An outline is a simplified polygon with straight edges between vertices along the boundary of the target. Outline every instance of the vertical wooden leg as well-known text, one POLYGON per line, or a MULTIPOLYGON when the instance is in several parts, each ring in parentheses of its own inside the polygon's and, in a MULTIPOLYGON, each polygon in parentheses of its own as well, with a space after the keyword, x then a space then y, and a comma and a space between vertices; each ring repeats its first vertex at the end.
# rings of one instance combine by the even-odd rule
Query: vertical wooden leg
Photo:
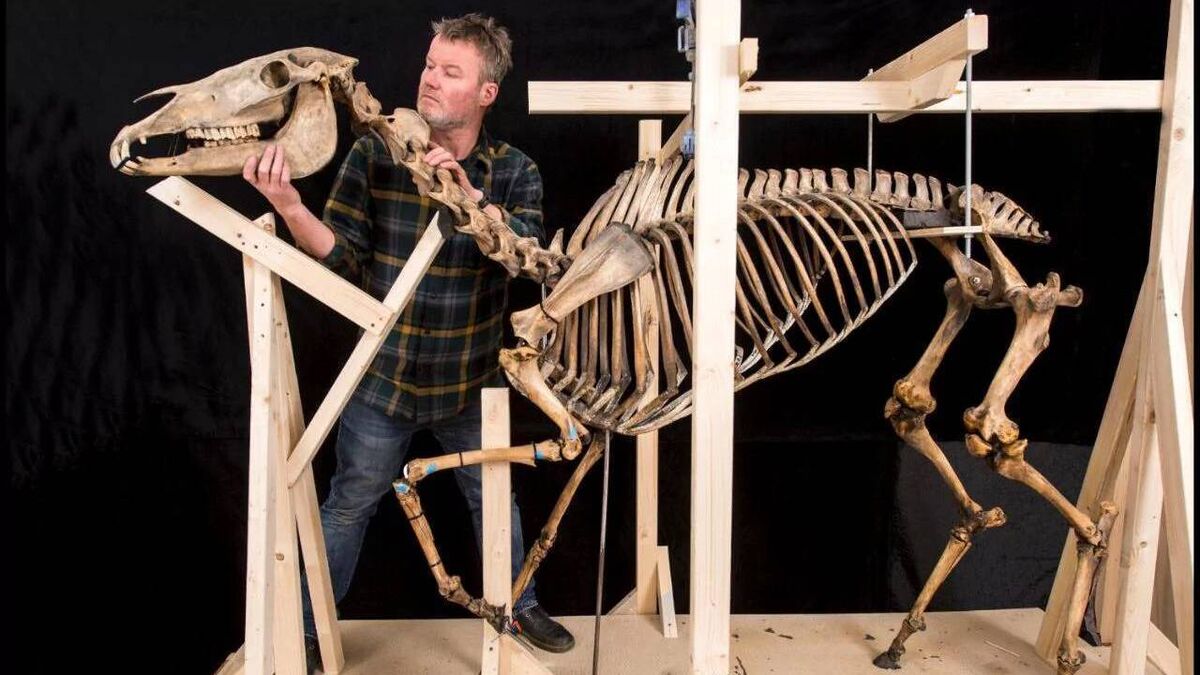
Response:
MULTIPOLYGON (((281 478, 277 478, 274 521, 275 534, 274 549, 275 598, 274 607, 274 636, 275 670, 278 675, 306 675, 306 662, 304 645, 299 558, 294 514, 289 491, 281 478)), ((278 277, 273 274, 275 331, 274 336, 276 363, 272 402, 275 412, 277 442, 272 457, 274 476, 279 477, 286 475, 286 456, 295 438, 287 410, 286 384, 282 366, 282 342, 287 333, 286 315, 282 313, 283 306, 278 277)))
MULTIPOLYGON (((482 464, 482 517, 483 596, 485 601, 505 609, 506 618, 512 616, 509 601, 512 580, 511 523, 511 480, 509 463, 495 462, 482 464)), ((504 388, 487 388, 482 391, 482 424, 481 445, 482 449, 510 447, 508 390, 504 388)), ((489 621, 483 621, 482 675, 497 675, 508 670, 501 665, 508 655, 500 640, 501 636, 489 621)))
MULTIPOLYGON (((295 623, 289 630, 303 631, 302 607, 299 592, 299 564, 295 552, 297 533, 303 558, 322 661, 322 671, 328 675, 335 675, 343 669, 344 659, 324 541, 320 520, 317 496, 310 464, 303 473, 299 481, 289 488, 287 496, 291 508, 287 521, 291 550, 292 567, 296 570, 295 588, 296 592, 295 623)), ((285 469, 287 457, 304 432, 304 418, 287 315, 280 281, 277 276, 274 280, 280 388, 279 402, 283 409, 281 416, 286 423, 286 444, 283 459, 285 469)), ((297 653, 303 658, 303 642, 297 653)))
MULTIPOLYGON (((1108 573, 1119 578, 1115 627, 1112 639, 1110 672, 1123 675, 1144 672, 1150 628, 1153 583, 1156 567, 1163 500, 1160 459, 1151 398, 1152 385, 1143 378, 1138 384, 1131 437, 1127 457, 1129 483, 1126 493, 1128 500, 1119 559, 1113 555, 1107 563, 1108 573)), ((1146 372, 1149 353, 1143 350, 1141 371, 1146 372)), ((1136 322, 1146 317, 1134 317, 1136 322)))
POLYGON ((245 628, 245 672, 249 675, 269 675, 275 671, 273 642, 274 612, 274 573, 276 488, 275 455, 280 452, 276 418, 278 414, 272 395, 277 363, 275 339, 274 302, 271 271, 263 265, 254 262, 251 266, 251 280, 249 333, 251 348, 251 394, 246 599, 245 628))
MULTIPOLYGON (((636 437, 637 474, 636 493, 636 512, 637 528, 634 612, 638 614, 654 614, 656 607, 657 594, 658 546, 658 431, 653 431, 636 437)), ((658 393, 657 381, 659 344, 655 313, 648 314, 647 354, 635 350, 635 361, 646 359, 646 364, 635 363, 635 368, 647 366, 653 371, 642 402, 652 400, 658 393)), ((639 120, 638 160, 644 160, 657 157, 662 144, 662 120, 639 120)), ((654 297, 646 294, 653 288, 651 278, 645 277, 637 282, 643 289, 642 297, 654 297)))

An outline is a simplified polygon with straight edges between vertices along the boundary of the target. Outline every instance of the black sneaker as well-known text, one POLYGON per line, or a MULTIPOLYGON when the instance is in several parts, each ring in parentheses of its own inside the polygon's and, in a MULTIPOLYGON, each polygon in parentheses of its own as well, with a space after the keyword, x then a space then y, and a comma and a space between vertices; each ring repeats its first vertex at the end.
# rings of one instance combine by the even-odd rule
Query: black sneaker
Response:
POLYGON ((567 652, 575 646, 575 639, 568 630, 548 615, 547 611, 536 605, 513 615, 512 630, 514 634, 530 644, 543 650, 555 653, 567 652))
POLYGON ((320 652, 317 638, 306 635, 304 639, 305 644, 306 664, 306 671, 309 675, 313 675, 320 672, 323 673, 320 652))

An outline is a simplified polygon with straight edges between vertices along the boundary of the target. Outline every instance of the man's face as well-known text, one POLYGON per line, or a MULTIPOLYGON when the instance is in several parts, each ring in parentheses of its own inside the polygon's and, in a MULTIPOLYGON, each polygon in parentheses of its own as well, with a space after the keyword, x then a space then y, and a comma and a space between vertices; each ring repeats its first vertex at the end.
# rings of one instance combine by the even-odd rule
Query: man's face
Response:
POLYGON ((418 91, 417 110, 434 129, 447 129, 463 127, 476 120, 481 120, 486 109, 495 99, 498 86, 492 82, 484 82, 482 74, 483 63, 481 54, 473 44, 463 41, 450 41, 435 35, 432 41, 427 56, 418 91))

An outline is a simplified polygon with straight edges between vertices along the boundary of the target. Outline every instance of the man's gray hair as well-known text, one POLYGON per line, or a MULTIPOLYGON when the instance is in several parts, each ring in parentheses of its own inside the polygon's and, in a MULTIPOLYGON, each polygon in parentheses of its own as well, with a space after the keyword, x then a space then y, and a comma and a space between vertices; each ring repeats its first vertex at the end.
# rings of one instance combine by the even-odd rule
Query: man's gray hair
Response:
POLYGON ((484 81, 491 81, 499 84, 512 67, 512 41, 506 28, 502 26, 493 18, 477 13, 471 13, 455 18, 445 18, 431 23, 434 35, 450 41, 464 41, 473 44, 483 57, 483 75, 484 81))

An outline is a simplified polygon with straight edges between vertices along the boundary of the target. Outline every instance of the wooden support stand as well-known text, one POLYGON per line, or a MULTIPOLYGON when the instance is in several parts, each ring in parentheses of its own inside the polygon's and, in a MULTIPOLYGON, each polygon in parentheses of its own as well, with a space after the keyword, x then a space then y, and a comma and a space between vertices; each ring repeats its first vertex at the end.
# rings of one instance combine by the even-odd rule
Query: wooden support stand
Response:
MULTIPOLYGON (((1144 667, 1146 653, 1167 672, 1193 671, 1192 554, 1193 549, 1192 498, 1192 266, 1190 232, 1192 215, 1193 145, 1192 1, 1173 0, 1164 80, 1158 81, 974 81, 973 112, 1056 112, 1161 111, 1164 115, 1150 263, 1078 504, 1089 512, 1122 485, 1128 498, 1123 553, 1117 557, 1115 536, 1109 559, 1122 560, 1116 575, 1110 567, 1102 628, 1117 621, 1126 637, 1114 656, 1115 669, 1144 667), (1160 504, 1164 507, 1179 654, 1156 629, 1146 630, 1160 504), (1118 481, 1128 446, 1137 460, 1118 481)), ((877 113, 884 122, 915 114, 964 112, 963 84, 957 81, 968 56, 987 48, 987 16, 969 16, 858 82, 758 82, 735 90, 732 73, 748 77, 730 55, 740 52, 744 63, 748 45, 733 51, 740 2, 720 7, 701 2, 697 19, 697 66, 695 88, 688 82, 529 82, 529 113, 580 114, 688 114, 658 152, 660 162, 677 152, 694 106, 713 116, 698 126, 696 257, 707 272, 698 276, 695 294, 696 340, 693 425, 692 664, 694 672, 728 672, 728 572, 721 567, 729 546, 726 504, 702 504, 698 501, 725 496, 729 476, 727 424, 732 406, 724 378, 729 353, 721 327, 732 324, 732 305, 725 302, 731 282, 725 268, 734 256, 720 256, 719 228, 734 223, 720 197, 737 182, 735 174, 722 177, 715 165, 736 166, 737 109, 744 113, 877 113)), ((1037 645, 1039 655, 1052 660, 1075 567, 1074 536, 1069 537, 1037 645)), ((645 608, 651 566, 639 563, 637 605, 645 608)), ((639 542, 645 524, 639 515, 639 542)))
POLYGON ((302 552, 324 672, 332 675, 343 670, 344 658, 310 461, 333 426, 358 383, 447 236, 436 214, 384 301, 379 302, 274 235, 274 214, 250 221, 182 177, 170 177, 147 189, 148 193, 237 249, 243 255, 251 364, 251 402, 245 642, 221 667, 219 673, 302 675, 306 670, 302 620, 300 558, 302 552), (305 426, 281 281, 281 276, 364 328, 364 334, 309 425, 305 426))
MULTIPOLYGON (((1100 501, 1123 497, 1124 513, 1120 531, 1111 540, 1100 608, 1102 637, 1112 641, 1112 673, 1143 673, 1147 656, 1166 672, 1192 673, 1194 668, 1193 397, 1191 378, 1191 302, 1190 295, 1194 165, 1193 124, 1194 52, 1192 2, 1175 0, 1172 4, 1161 104, 1162 122, 1150 253, 1147 269, 1078 503, 1081 509, 1094 513, 1100 501), (1160 528, 1166 531, 1170 585, 1173 611, 1178 653, 1160 643, 1151 648, 1151 624, 1160 528)), ((1051 661, 1063 629, 1065 610, 1076 568, 1074 533, 1067 539, 1036 646, 1040 657, 1051 661)))
MULTIPOLYGON (((513 582, 511 541, 512 523, 512 498, 510 468, 509 462, 487 462, 482 465, 482 546, 484 599, 491 604, 505 607, 510 618, 514 600, 511 596, 513 582)), ((510 634, 499 635, 487 621, 483 621, 482 675, 551 675, 549 671, 520 643, 510 634)), ((482 420, 481 444, 483 449, 510 447, 509 389, 500 387, 483 389, 481 394, 482 420)))

